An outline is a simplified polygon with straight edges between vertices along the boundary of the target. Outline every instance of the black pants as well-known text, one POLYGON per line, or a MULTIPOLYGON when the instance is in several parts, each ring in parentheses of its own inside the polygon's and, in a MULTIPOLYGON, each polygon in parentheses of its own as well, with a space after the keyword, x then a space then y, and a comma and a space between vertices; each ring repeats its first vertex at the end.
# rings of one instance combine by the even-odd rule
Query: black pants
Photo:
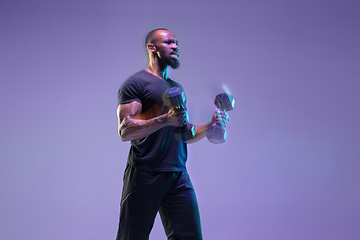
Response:
POLYGON ((119 227, 117 236, 117 240, 148 240, 157 212, 159 211, 166 234, 169 240, 202 240, 199 212, 195 193, 187 171, 183 172, 153 172, 141 170, 127 165, 124 175, 124 182, 121 203, 119 227))

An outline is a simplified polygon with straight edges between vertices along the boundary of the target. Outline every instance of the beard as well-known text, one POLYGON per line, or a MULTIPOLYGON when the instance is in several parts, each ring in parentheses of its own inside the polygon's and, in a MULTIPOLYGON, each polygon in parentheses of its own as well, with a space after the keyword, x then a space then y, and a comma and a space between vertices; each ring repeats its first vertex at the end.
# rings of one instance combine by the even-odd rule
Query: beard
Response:
POLYGON ((171 60, 169 65, 172 69, 176 69, 180 67, 180 63, 179 60, 172 59, 172 62, 171 60))
POLYGON ((158 55, 157 54, 157 58, 159 62, 159 65, 162 67, 170 66, 172 69, 176 69, 179 68, 180 64, 179 60, 178 58, 174 58, 171 56, 167 56, 161 57, 158 55))

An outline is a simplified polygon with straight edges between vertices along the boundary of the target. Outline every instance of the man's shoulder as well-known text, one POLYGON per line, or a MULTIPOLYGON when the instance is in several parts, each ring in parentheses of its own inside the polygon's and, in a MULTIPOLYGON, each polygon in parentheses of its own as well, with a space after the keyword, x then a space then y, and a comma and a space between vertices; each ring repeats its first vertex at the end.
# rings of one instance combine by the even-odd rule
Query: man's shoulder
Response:
POLYGON ((145 83, 153 80, 152 77, 152 75, 148 73, 148 72, 144 70, 141 70, 137 72, 128 77, 128 78, 124 81, 128 83, 130 82, 134 82, 138 84, 143 84, 145 83))
POLYGON ((146 77, 146 73, 148 73, 144 70, 141 70, 131 75, 130 78, 136 78, 134 79, 146 77))
POLYGON ((139 71, 131 75, 124 80, 121 85, 122 87, 135 84, 136 85, 137 85, 142 82, 144 78, 147 78, 144 75, 144 70, 140 70, 142 71, 139 71))

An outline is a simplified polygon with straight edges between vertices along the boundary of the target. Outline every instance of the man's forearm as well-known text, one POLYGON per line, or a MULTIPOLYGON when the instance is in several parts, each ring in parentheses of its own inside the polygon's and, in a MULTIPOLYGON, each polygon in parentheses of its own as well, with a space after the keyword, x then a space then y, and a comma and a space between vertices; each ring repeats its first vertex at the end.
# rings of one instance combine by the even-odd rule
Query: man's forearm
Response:
POLYGON ((167 126, 168 124, 166 116, 166 114, 164 114, 157 117, 150 119, 147 120, 135 119, 130 116, 126 118, 125 117, 121 123, 120 122, 118 128, 120 137, 122 141, 126 141, 137 140, 143 138, 156 131, 163 127, 167 126))
POLYGON ((189 144, 194 143, 202 139, 206 136, 206 132, 209 127, 212 126, 213 123, 211 122, 208 123, 203 125, 197 126, 195 126, 195 137, 192 139, 186 142, 189 144))

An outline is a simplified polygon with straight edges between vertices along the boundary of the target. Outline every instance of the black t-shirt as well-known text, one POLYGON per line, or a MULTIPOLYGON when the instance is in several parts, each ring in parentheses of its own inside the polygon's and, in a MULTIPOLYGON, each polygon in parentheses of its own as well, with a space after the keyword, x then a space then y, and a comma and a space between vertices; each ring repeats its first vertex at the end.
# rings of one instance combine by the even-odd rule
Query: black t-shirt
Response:
MULTIPOLYGON (((187 144, 185 143, 176 141, 173 136, 173 131, 175 127, 171 126, 166 126, 142 139, 131 141, 131 145, 128 157, 128 163, 137 168, 150 171, 161 171, 180 172, 186 169, 185 165, 187 158, 187 144)), ((140 102, 142 105, 142 113, 151 113, 156 106, 161 106, 164 113, 167 112, 169 108, 164 106, 162 98, 164 92, 171 87, 178 87, 183 89, 180 84, 171 80, 166 81, 151 74, 144 70, 142 70, 129 77, 122 85, 119 90, 118 97, 118 104, 124 104, 136 101, 140 102)))

